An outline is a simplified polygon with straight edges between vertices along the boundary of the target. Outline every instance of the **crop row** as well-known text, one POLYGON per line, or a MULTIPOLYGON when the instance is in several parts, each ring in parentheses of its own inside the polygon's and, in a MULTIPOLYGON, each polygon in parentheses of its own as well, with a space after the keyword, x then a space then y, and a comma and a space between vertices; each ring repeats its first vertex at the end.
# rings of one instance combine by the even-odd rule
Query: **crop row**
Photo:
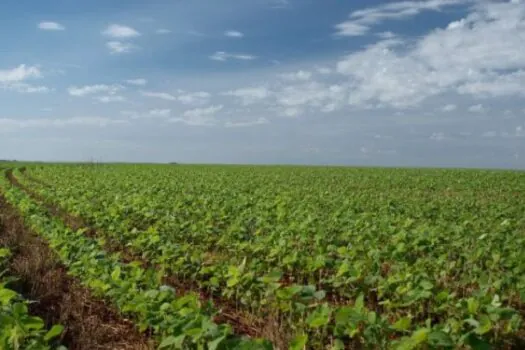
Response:
MULTIPOLYGON (((264 315, 276 313, 290 333, 300 334, 291 343, 298 344, 308 336, 310 345, 353 341, 370 344, 397 344, 390 340, 410 333, 420 341, 443 345, 470 342, 510 342, 520 328, 520 318, 510 305, 522 306, 525 265, 514 245, 523 243, 522 222, 516 214, 524 205, 504 191, 496 193, 506 200, 489 202, 472 189, 493 184, 500 174, 479 174, 472 178, 443 181, 431 177, 426 186, 451 195, 450 183, 465 194, 461 201, 446 196, 425 202, 424 184, 409 182, 401 176, 382 177, 393 187, 389 197, 374 188, 382 184, 374 177, 364 177, 347 188, 355 190, 353 199, 341 195, 346 189, 336 176, 301 173, 291 174, 280 170, 248 172, 244 169, 228 172, 222 169, 200 168, 170 170, 153 167, 101 167, 97 168, 63 167, 30 168, 30 173, 53 186, 53 190, 17 174, 42 195, 74 214, 84 217, 110 239, 116 241, 183 280, 196 281, 200 289, 226 297, 253 314, 264 315)), ((507 183, 516 186, 517 178, 505 174, 507 183)), ((398 344, 410 343, 412 338, 407 337, 398 344)))
POLYGON ((28 306, 29 302, 22 297, 19 293, 9 288, 9 284, 13 282, 14 278, 6 276, 4 270, 11 255, 10 251, 5 248, 0 248, 0 348, 6 350, 16 350, 20 349, 29 350, 36 350, 65 349, 62 347, 52 347, 53 340, 62 333, 63 326, 56 325, 47 330, 42 319, 31 315, 28 311, 28 306))
POLYGON ((17 207, 33 230, 47 240, 52 248, 56 251, 62 262, 67 267, 70 274, 76 277, 92 291, 94 295, 111 300, 123 314, 130 315, 142 332, 150 329, 157 338, 161 348, 190 348, 205 347, 209 349, 223 348, 234 349, 251 349, 264 348, 269 346, 266 342, 234 336, 229 326, 216 324, 213 320, 213 311, 209 305, 201 305, 197 296, 190 294, 178 297, 172 288, 161 284, 162 275, 151 269, 143 269, 136 263, 120 263, 118 254, 110 254, 100 248, 99 242, 86 236, 82 230, 74 231, 69 229, 59 219, 49 216, 45 209, 38 205, 19 189, 10 185, 4 176, 0 180, 0 185, 7 200, 17 207))

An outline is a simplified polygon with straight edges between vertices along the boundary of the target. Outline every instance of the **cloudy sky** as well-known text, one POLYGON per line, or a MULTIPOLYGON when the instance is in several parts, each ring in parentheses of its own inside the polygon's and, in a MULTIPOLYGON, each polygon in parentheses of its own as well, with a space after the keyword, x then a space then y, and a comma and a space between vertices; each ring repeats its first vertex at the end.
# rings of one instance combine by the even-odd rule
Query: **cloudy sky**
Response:
POLYGON ((1 0, 0 11, 0 157, 8 159, 242 163, 287 163, 405 166, 440 166, 525 168, 525 1, 428 0, 424 1, 256 0, 127 0, 70 1, 66 0, 1 0))

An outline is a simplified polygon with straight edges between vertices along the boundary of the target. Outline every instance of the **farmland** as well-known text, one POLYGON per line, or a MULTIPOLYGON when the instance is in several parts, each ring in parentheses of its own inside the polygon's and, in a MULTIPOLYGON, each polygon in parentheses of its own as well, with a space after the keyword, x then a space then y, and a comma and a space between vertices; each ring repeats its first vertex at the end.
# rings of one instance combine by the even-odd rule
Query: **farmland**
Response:
MULTIPOLYGON (((525 296, 525 172, 439 169, 383 169, 320 167, 178 165, 93 165, 36 164, 22 167, 4 166, 0 186, 5 204, 19 216, 28 232, 43 241, 72 283, 96 303, 106 305, 123 338, 135 339, 126 344, 107 343, 99 348, 132 348, 267 349, 325 349, 366 348, 405 349, 432 348, 524 348, 525 328, 523 323, 525 296)), ((83 348, 71 340, 66 319, 47 316, 34 337, 42 343, 48 330, 52 344, 83 348)), ((11 249, 9 242, 0 239, 1 249, 11 249)), ((13 254, 1 250, 6 258, 13 254)))

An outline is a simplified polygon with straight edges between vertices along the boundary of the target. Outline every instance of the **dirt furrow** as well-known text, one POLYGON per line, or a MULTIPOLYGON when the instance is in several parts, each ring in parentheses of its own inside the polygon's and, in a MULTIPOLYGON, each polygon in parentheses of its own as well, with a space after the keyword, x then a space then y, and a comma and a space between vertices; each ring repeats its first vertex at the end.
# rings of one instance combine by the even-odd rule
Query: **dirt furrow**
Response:
POLYGON ((128 320, 124 319, 111 307, 107 305, 104 301, 94 297, 78 281, 67 274, 67 269, 59 263, 56 256, 51 250, 47 243, 32 233, 24 224, 23 219, 13 207, 0 194, 0 245, 9 248, 13 255, 8 267, 8 274, 19 278, 12 284, 12 288, 16 290, 29 300, 36 301, 30 304, 30 313, 42 318, 48 326, 55 324, 62 324, 65 328, 60 342, 72 350, 95 349, 152 349, 153 345, 148 340, 145 335, 139 333, 135 326, 128 320))
MULTIPOLYGON (((262 317, 239 309, 235 303, 220 296, 211 294, 199 288, 197 283, 186 280, 182 281, 175 276, 167 274, 164 278, 164 284, 174 287, 178 295, 182 295, 193 292, 199 295, 200 300, 204 303, 211 299, 213 304, 220 312, 215 318, 216 323, 226 323, 231 326, 236 334, 269 339, 279 349, 285 349, 294 335, 284 329, 275 314, 268 317, 262 317)), ((31 189, 21 184, 11 171, 7 171, 7 177, 11 183, 21 189, 44 206, 50 214, 61 219, 67 226, 74 230, 85 229, 85 234, 93 238, 100 237, 106 237, 104 249, 112 253, 120 253, 122 262, 128 263, 133 261, 140 262, 143 268, 161 269, 145 259, 139 254, 124 246, 119 242, 109 239, 92 227, 82 218, 73 215, 47 200, 31 189)))

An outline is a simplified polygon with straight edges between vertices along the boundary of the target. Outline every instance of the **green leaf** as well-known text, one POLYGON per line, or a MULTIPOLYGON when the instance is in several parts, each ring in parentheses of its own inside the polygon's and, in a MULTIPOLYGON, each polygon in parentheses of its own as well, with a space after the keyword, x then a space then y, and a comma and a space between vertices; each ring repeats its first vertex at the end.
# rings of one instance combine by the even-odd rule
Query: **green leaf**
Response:
POLYGON ((274 270, 265 276, 261 277, 260 280, 265 283, 275 283, 279 281, 280 280, 282 276, 282 272, 278 270, 274 270))
POLYGON ((428 336, 428 341, 431 345, 439 347, 453 347, 454 343, 451 337, 446 333, 442 331, 432 331, 428 336))
POLYGON ((490 319, 487 315, 481 315, 481 317, 479 319, 479 325, 475 330, 476 333, 480 335, 482 335, 488 332, 492 329, 492 323, 490 319))
POLYGON ((371 324, 375 324, 377 320, 377 315, 374 311, 368 313, 368 322, 371 324))
POLYGON ((411 325, 411 318, 407 317, 403 317, 396 321, 392 326, 395 329, 399 331, 406 331, 410 329, 411 325))
POLYGON ((355 308, 359 310, 362 310, 364 307, 364 296, 362 292, 357 298, 355 302, 354 307, 355 308))
POLYGON ((58 336, 63 332, 64 328, 62 325, 55 325, 45 334, 44 339, 46 341, 48 341, 58 336))
POLYGON ((111 276, 112 280, 116 282, 117 281, 119 280, 121 272, 121 270, 120 266, 117 266, 111 274, 111 276))
POLYGON ((23 322, 24 327, 29 330, 40 330, 44 328, 44 323, 42 319, 38 317, 32 316, 31 316, 24 319, 23 322))
POLYGON ((308 340, 308 336, 306 334, 302 334, 295 337, 294 338, 291 342, 290 345, 289 350, 303 350, 306 345, 308 340))
POLYGON ((322 305, 309 315, 306 321, 309 326, 314 329, 319 328, 328 324, 330 317, 331 310, 329 306, 325 305, 322 305))
POLYGON ((325 298, 326 294, 327 293, 323 290, 320 290, 314 293, 314 297, 318 300, 321 300, 325 298))
POLYGON ((481 339, 473 333, 471 333, 467 336, 466 341, 466 342, 472 349, 473 350, 491 350, 492 346, 488 343, 485 341, 481 339))
POLYGON ((350 319, 350 317, 352 313, 352 309, 349 307, 342 307, 337 310, 335 317, 336 325, 346 325, 350 319))
POLYGON ((344 350, 345 348, 344 342, 342 340, 338 339, 336 339, 331 349, 329 350, 344 350))
POLYGON ((421 328, 412 333, 411 338, 414 342, 415 344, 419 345, 424 343, 427 341, 430 330, 427 328, 421 328))
POLYGON ((433 284, 429 281, 425 281, 427 280, 420 282, 419 286, 420 285, 424 290, 431 290, 433 288, 433 284))
POLYGON ((471 315, 475 315, 477 312, 479 308, 479 303, 476 299, 472 298, 470 298, 467 300, 467 304, 468 310, 471 315))
POLYGON ((176 337, 174 336, 169 336, 163 339, 159 346, 159 349, 162 349, 170 347, 181 348, 183 343, 186 336, 186 335, 183 334, 176 337))
POLYGON ((207 344, 208 350, 216 350, 220 344, 226 337, 227 336, 222 336, 212 341, 209 341, 207 344))
POLYGON ((0 305, 8 305, 13 299, 17 297, 18 294, 14 291, 6 288, 0 288, 0 305))
POLYGON ((10 256, 11 254, 9 249, 4 248, 0 248, 0 258, 5 258, 10 256))

